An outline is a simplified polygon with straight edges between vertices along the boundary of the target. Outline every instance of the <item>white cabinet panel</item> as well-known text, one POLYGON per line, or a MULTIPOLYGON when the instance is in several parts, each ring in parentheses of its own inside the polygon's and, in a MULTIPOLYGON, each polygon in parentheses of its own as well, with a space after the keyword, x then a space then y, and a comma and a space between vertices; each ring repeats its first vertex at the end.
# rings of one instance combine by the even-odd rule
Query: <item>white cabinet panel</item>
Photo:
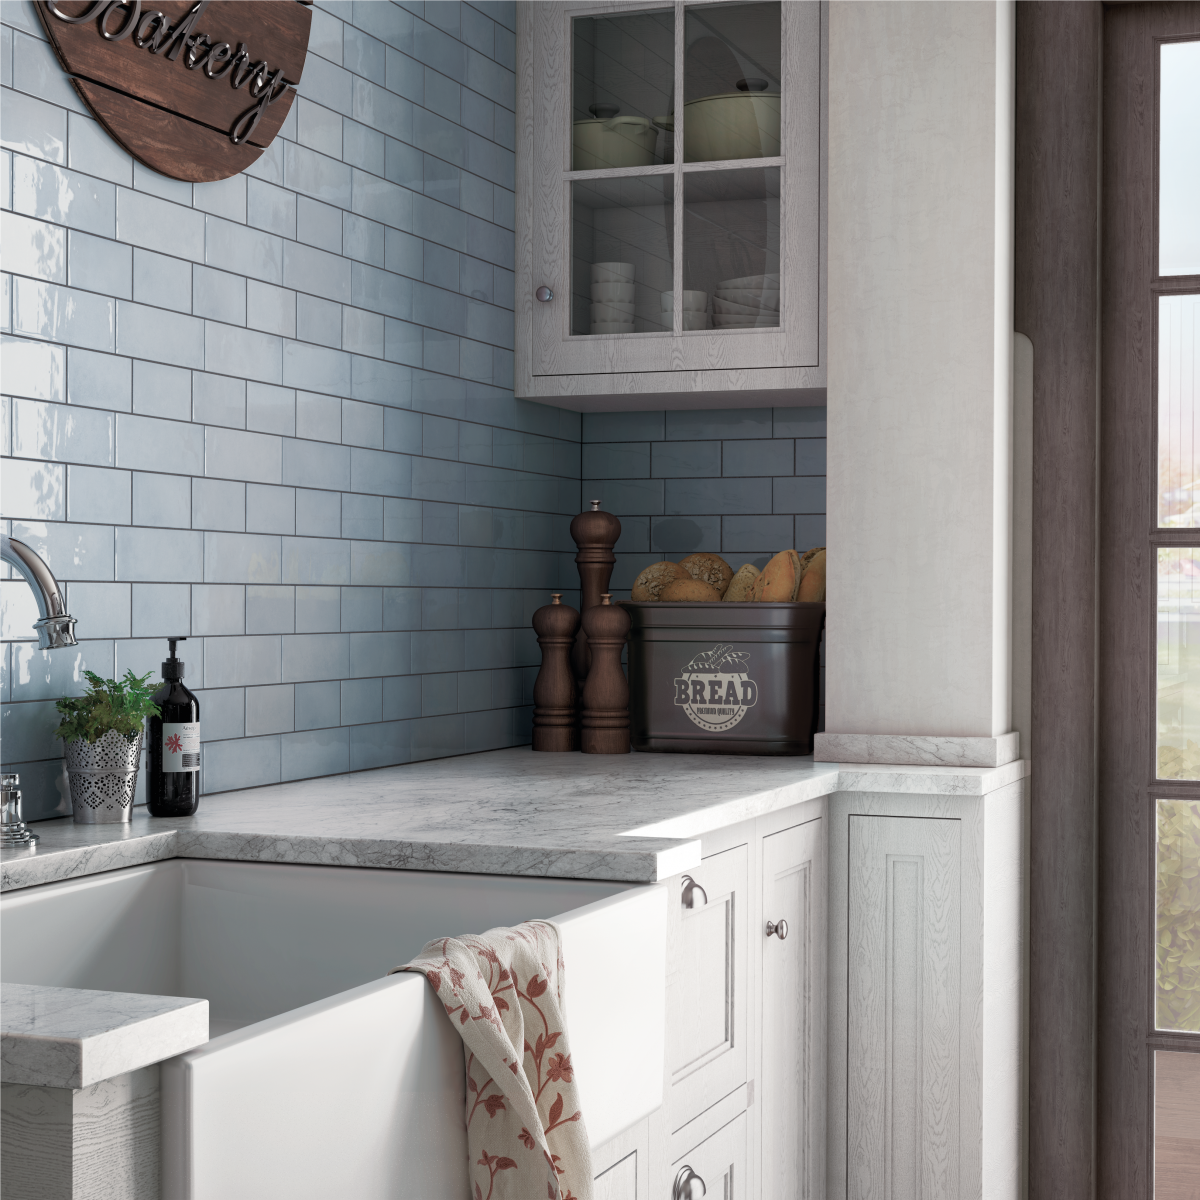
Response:
POLYGON ((852 815, 849 819, 849 903, 847 1083, 847 1196, 852 1200, 959 1200, 961 822, 957 820, 852 815))
POLYGON ((747 1044, 747 988, 748 846, 742 845, 705 859, 689 876, 702 891, 691 891, 692 907, 684 907, 681 895, 672 903, 668 940, 667 1068, 669 1088, 669 1125, 673 1132, 746 1080, 747 1044))
POLYGON ((672 1168, 675 1184, 671 1200, 749 1200, 747 1173, 747 1115, 742 1113, 676 1162, 672 1168))
POLYGON ((633 1151, 618 1162, 597 1176, 594 1182, 593 1192, 594 1200, 638 1200, 638 1151, 633 1151))
POLYGON ((824 1107, 825 979, 824 965, 826 866, 825 821, 818 819, 764 837, 762 847, 762 890, 761 1077, 761 1148, 759 1192, 763 1200, 823 1200, 824 1125, 821 1116, 824 1107), (766 922, 786 922, 786 938, 766 934, 766 922))

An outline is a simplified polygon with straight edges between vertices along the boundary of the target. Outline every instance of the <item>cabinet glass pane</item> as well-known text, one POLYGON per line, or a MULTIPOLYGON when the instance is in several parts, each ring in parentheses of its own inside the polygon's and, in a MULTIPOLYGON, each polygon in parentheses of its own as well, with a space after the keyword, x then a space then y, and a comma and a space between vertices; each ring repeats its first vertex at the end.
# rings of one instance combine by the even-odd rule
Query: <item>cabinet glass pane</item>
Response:
POLYGON ((1200 779, 1200 547, 1160 547, 1157 552, 1157 776, 1163 779, 1200 779))
POLYGON ((673 135, 664 131, 674 97, 674 15, 670 9, 640 13, 576 18, 573 23, 573 171, 646 166, 673 161, 673 135))
POLYGON ((1162 44, 1160 54, 1159 237, 1159 271, 1162 276, 1200 274, 1200 222, 1196 215, 1200 210, 1200 40, 1162 44))
POLYGON ((782 57, 781 3, 753 3, 696 7, 685 9, 684 103, 683 140, 685 163, 779 156, 780 148, 782 57))
POLYGON ((662 175, 571 182, 572 240, 571 335, 657 333, 672 330, 670 298, 673 275, 673 176, 662 175), (668 297, 664 311, 663 293, 668 297))
POLYGON ((1157 852, 1156 1025, 1158 1029, 1200 1032, 1200 800, 1161 799, 1157 801, 1157 852))
POLYGON ((684 328, 709 328, 725 330, 779 326, 780 318, 780 167, 691 172, 684 174, 683 256, 684 328))
POLYGON ((1190 528, 1200 527, 1200 391, 1200 295, 1159 296, 1158 309, 1158 375, 1157 384, 1159 481, 1158 490, 1158 522, 1161 527, 1190 528))

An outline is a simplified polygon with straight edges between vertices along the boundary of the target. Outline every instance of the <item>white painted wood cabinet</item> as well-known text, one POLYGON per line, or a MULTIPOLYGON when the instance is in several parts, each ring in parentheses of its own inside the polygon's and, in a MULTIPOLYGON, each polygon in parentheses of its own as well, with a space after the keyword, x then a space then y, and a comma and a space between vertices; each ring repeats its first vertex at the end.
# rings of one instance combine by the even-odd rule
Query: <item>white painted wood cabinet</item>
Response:
POLYGON ((819 0, 742 3, 585 3, 551 0, 518 5, 515 391, 518 396, 580 410, 824 403, 824 9, 819 0))
POLYGON ((702 864, 670 884, 675 895, 668 922, 667 1051, 663 1107, 647 1121, 598 1150, 595 1163, 598 1194, 607 1200, 692 1200, 700 1195, 771 1200, 821 1200, 824 1193, 825 1120, 827 824, 821 799, 702 837, 702 864))

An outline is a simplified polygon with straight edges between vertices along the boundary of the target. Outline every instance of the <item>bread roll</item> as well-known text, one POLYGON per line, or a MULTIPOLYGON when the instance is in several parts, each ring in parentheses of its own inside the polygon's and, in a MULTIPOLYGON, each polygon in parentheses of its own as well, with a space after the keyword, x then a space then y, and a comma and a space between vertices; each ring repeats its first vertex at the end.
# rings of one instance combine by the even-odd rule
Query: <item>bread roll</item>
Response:
POLYGON ((801 571, 801 576, 806 571, 814 558, 819 553, 824 551, 825 547, 816 547, 808 550, 800 557, 801 571))
POLYGON ((662 588, 673 580, 690 578, 689 574, 678 564, 668 561, 662 561, 651 565, 644 569, 635 580, 631 593, 631 599, 638 602, 659 601, 662 588))
POLYGON ((824 548, 819 548, 809 564, 800 583, 797 596, 799 601, 824 602, 826 593, 826 553, 824 548))
POLYGON ((760 573, 758 569, 753 564, 747 563, 739 568, 722 597, 726 602, 745 601, 752 599, 753 587, 760 573))
POLYGON ((678 565, 693 578, 712 585, 722 596, 725 592, 733 577, 734 572, 728 563, 718 555, 707 553, 698 553, 687 556, 678 565))
POLYGON ((776 554, 766 565, 756 581, 752 599, 758 601, 794 601, 801 579, 800 556, 793 548, 776 554))
POLYGON ((663 601, 720 601, 721 593, 710 584, 698 579, 682 578, 669 583, 661 589, 659 599, 663 601))

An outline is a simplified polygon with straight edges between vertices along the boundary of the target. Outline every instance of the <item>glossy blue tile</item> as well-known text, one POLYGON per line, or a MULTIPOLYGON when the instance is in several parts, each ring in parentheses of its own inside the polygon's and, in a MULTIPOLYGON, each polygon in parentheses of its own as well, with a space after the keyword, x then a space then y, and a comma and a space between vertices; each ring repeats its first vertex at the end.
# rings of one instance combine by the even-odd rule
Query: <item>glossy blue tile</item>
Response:
POLYGON ((382 679, 351 680, 341 681, 341 724, 346 725, 364 724, 381 721, 383 713, 382 696, 382 679))
MULTIPOLYGON (((722 521, 721 552, 743 556, 767 552, 771 554, 793 546, 794 525, 792 516, 782 515, 771 516, 761 515, 757 516, 725 516, 722 521)), ((734 567, 741 566, 739 561, 734 567)))
POLYGON ((71 230, 68 236, 68 281, 72 287, 94 292, 102 292, 119 299, 131 299, 133 294, 132 247, 76 230, 71 230))
POLYGON ((341 493, 299 488, 296 491, 296 531, 299 535, 314 537, 339 537, 341 530, 341 493))
POLYGON ((201 713, 201 742, 243 737, 245 732, 244 705, 244 690, 240 688, 206 689, 197 692, 201 713))
POLYGON ((306 730, 326 728, 340 724, 340 704, 341 684, 337 681, 295 684, 294 688, 295 726, 296 730, 306 730))
POLYGON ((806 438, 795 441, 795 474, 799 476, 826 475, 826 440, 822 438, 806 438))
POLYGON ((349 677, 349 634, 300 634, 283 636, 283 681, 288 682, 303 682, 321 680, 339 680, 349 677))
POLYGON ((281 584, 281 540, 278 536, 221 532, 205 532, 203 536, 204 552, 204 581, 210 583, 254 583, 281 584))
MULTIPOLYGON (((67 515, 69 519, 114 524, 129 524, 131 517, 131 472, 73 465, 66 468, 67 492, 67 515)), ((5 514, 11 516, 19 515, 5 501, 5 514)), ((5 465, 6 484, 8 472, 16 466, 16 462, 5 465)))
POLYGON ((342 496, 341 515, 342 521, 341 534, 343 538, 375 540, 381 540, 383 536, 383 499, 377 496, 369 496, 347 493, 342 496))
POLYGON ((346 444, 362 447, 380 449, 384 448, 384 421, 385 409, 378 405, 364 403, 349 399, 342 399, 341 440, 346 444))
POLYGON ((119 187, 116 191, 116 236, 118 240, 165 254, 176 255, 197 262, 205 262, 205 222, 218 220, 195 210, 141 192, 119 187))
POLYGON ((333 586, 300 585, 295 588, 295 633, 331 633, 340 631, 340 588, 333 586))
POLYGON ((722 514, 749 514, 771 512, 771 480, 766 478, 758 479, 669 479, 665 481, 664 510, 667 514, 692 514, 708 512, 722 514))
POLYGON ((794 518, 795 523, 794 546, 800 549, 826 545, 826 518, 824 514, 815 515, 798 515, 794 518))
POLYGON ((344 727, 283 734, 280 738, 281 768, 281 780, 286 781, 344 773, 350 770, 349 738, 352 730, 344 727))
POLYGON ((205 793, 214 793, 276 783, 280 781, 280 738, 276 735, 207 743, 202 750, 202 788, 205 793))
POLYGON ((779 513, 825 514, 825 476, 807 476, 791 478, 778 478, 774 480, 774 502, 772 511, 779 513))
POLYGON ((2 491, 2 509, 5 517, 16 517, 34 520, 61 521, 66 515, 67 493, 67 467, 61 464, 15 460, 7 460, 0 475, 0 487, 2 491))
POLYGON ((247 311, 247 282, 242 276, 197 265, 192 268, 192 312, 196 315, 236 325, 246 325, 247 311))
POLYGON ((115 531, 116 573, 118 579, 139 582, 155 582, 166 580, 183 582, 200 581, 203 577, 204 551, 203 533, 169 529, 117 527, 115 531))
MULTIPOLYGON (((156 363, 133 360, 133 411, 140 414, 186 421, 191 418, 191 371, 156 363)), ((191 472, 193 468, 190 463, 185 469, 191 472)), ((198 445, 201 440, 197 432, 198 445)))
POLYGON ((203 643, 205 683, 211 687, 242 687, 281 682, 281 637, 262 635, 238 637, 206 637, 203 643))
MULTIPOLYGON (((722 472, 726 477, 781 475, 793 473, 795 461, 794 443, 789 439, 759 440, 748 439, 723 442, 722 463, 722 472)), ((683 443, 666 443, 670 445, 679 445, 683 443)))
POLYGON ((775 437, 811 438, 824 438, 826 433, 827 409, 823 406, 814 407, 780 408, 773 410, 773 428, 775 437))
POLYGON ((291 436, 296 432, 296 399, 294 390, 249 381, 246 386, 246 428, 254 431, 291 436))
POLYGON ((351 770, 363 770, 398 764, 409 761, 409 728, 407 722, 386 722, 377 724, 349 726, 350 740, 351 770))
POLYGON ((220 635, 240 635, 246 632, 245 623, 245 588, 239 585, 223 585, 193 584, 191 600, 192 634, 197 636, 220 635))
POLYGON ((291 684, 257 687, 247 687, 245 691, 245 737, 266 734, 290 732, 294 729, 294 689, 291 684))
POLYGON ((295 607, 294 588, 287 585, 248 585, 246 589, 245 606, 246 634, 291 633, 295 631, 295 607))
POLYGON ((193 479, 192 484, 192 525, 194 529, 237 532, 245 532, 246 522, 246 507, 245 484, 205 479, 193 479))
POLYGON ((132 636, 136 638, 165 637, 173 635, 187 636, 191 631, 191 587, 185 583, 134 583, 132 587, 132 636))

